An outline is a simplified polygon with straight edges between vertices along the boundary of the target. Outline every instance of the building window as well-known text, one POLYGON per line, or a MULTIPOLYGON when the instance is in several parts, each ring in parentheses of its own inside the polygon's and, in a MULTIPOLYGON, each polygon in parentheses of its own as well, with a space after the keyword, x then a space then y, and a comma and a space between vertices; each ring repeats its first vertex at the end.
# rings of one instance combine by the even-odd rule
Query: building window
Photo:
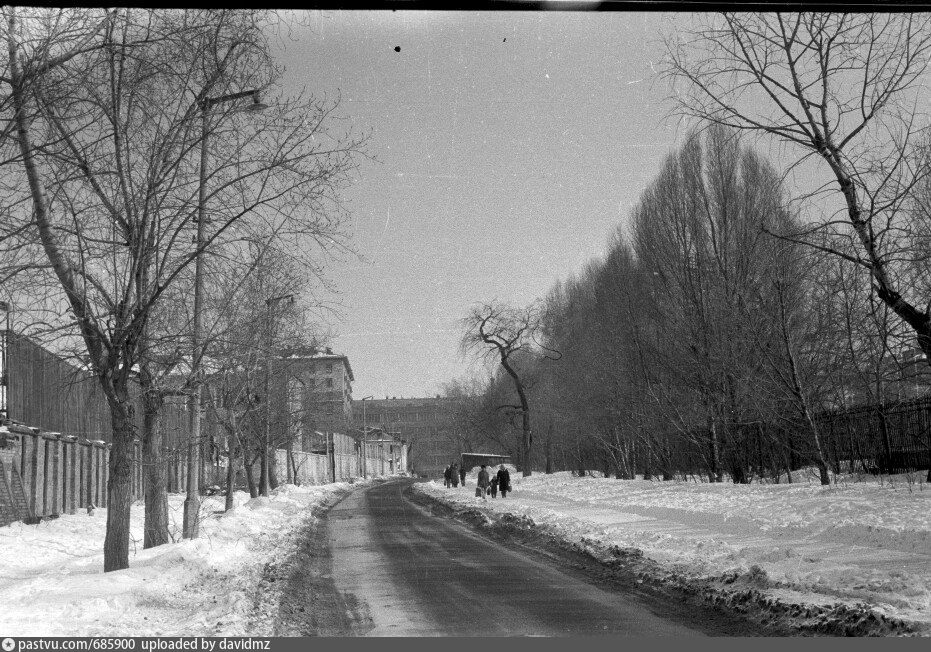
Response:
POLYGON ((326 366, 326 372, 330 374, 333 372, 333 364, 331 363, 327 363, 326 366))
POLYGON ((328 378, 327 380, 326 378, 326 385, 328 388, 332 388, 333 386, 333 380, 332 378, 328 378))

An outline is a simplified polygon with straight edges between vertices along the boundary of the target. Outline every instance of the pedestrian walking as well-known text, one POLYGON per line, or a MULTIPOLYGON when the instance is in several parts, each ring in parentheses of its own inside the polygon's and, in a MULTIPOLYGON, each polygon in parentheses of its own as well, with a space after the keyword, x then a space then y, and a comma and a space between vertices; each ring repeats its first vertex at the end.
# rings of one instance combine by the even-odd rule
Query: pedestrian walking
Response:
POLYGON ((477 486, 477 490, 479 490, 482 498, 487 500, 485 497, 490 484, 490 480, 488 472, 486 469, 486 465, 482 465, 478 475, 477 486))
POLYGON ((451 467, 447 466, 444 471, 444 487, 449 488, 451 485, 451 467))
POLYGON ((508 491, 511 491, 510 478, 508 471, 502 463, 497 473, 498 483, 502 498, 506 497, 508 491))
POLYGON ((498 487, 499 482, 497 474, 490 479, 490 490, 492 499, 497 497, 498 487))
POLYGON ((451 467, 450 471, 451 473, 451 480, 453 488, 458 488, 459 484, 459 474, 458 465, 454 463, 451 467))
POLYGON ((466 471, 464 467, 462 467, 459 471, 460 478, 462 486, 465 487, 466 483, 466 471))

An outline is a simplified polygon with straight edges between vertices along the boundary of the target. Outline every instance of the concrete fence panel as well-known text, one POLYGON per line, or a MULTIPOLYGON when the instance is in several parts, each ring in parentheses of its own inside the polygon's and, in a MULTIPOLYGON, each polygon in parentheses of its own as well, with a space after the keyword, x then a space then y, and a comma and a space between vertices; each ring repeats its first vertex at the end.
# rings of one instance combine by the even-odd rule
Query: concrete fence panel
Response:
MULTIPOLYGON (((107 489, 110 444, 100 440, 92 441, 54 432, 44 432, 16 424, 0 427, 0 526, 13 521, 55 516, 64 513, 71 514, 92 504, 99 507, 107 507, 107 489)), ((363 476, 361 451, 352 437, 334 433, 329 455, 293 450, 297 482, 301 484, 319 484, 349 481, 363 476)), ((364 472, 370 477, 382 476, 396 472, 399 462, 392 445, 368 444, 364 472)), ((182 492, 186 489, 187 470, 185 449, 166 451, 169 491, 182 492)), ((133 447, 132 500, 144 498, 145 479, 141 443, 137 441, 133 447)), ((287 450, 279 449, 274 456, 280 472, 287 463, 287 450)), ((259 464, 254 464, 254 477, 258 482, 259 464)), ((404 460, 403 448, 399 459, 404 460)))

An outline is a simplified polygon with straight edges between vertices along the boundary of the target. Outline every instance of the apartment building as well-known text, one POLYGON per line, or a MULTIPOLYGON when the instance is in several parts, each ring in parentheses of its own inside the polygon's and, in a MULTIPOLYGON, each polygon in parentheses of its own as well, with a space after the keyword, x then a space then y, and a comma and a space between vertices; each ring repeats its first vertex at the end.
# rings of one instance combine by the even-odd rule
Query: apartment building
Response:
MULTIPOLYGON (((390 398, 365 400, 364 418, 367 428, 378 428, 408 443, 408 454, 413 474, 430 477, 441 477, 444 468, 464 452, 462 439, 457 431, 454 416, 454 404, 450 399, 437 396, 433 398, 390 398)), ((361 430, 363 423, 363 401, 355 399, 352 403, 353 419, 356 428, 361 430)))
POLYGON ((353 436, 352 385, 354 378, 348 357, 329 349, 302 348, 285 351, 276 361, 272 390, 273 411, 281 416, 276 422, 274 437, 280 442, 291 436, 296 448, 312 450, 325 445, 323 438, 316 437, 314 433, 336 432, 353 436))

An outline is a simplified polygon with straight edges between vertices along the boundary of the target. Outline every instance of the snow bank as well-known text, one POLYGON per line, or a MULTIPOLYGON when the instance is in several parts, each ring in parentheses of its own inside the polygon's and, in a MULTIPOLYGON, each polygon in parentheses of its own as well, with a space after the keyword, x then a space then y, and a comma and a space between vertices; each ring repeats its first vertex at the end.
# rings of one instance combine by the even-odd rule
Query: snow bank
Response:
POLYGON ((766 571, 767 592, 787 601, 825 605, 840 602, 865 603, 884 615, 906 620, 931 634, 931 488, 923 480, 923 473, 884 478, 841 476, 837 484, 826 487, 806 479, 793 484, 745 485, 580 478, 564 473, 526 477, 511 473, 514 494, 486 502, 474 496, 475 476, 468 478, 466 489, 445 489, 440 481, 416 485, 427 494, 456 503, 487 505, 490 510, 527 516, 537 523, 552 526, 568 539, 579 542, 582 537, 622 548, 636 548, 669 569, 693 577, 718 577, 731 573, 746 574, 755 565, 766 571))
POLYGON ((102 573, 106 509, 97 508, 92 517, 83 512, 34 525, 16 523, 0 528, 0 633, 11 636, 172 636, 249 635, 249 618, 256 600, 255 590, 265 563, 277 555, 285 554, 288 535, 312 518, 311 509, 350 487, 346 482, 310 487, 281 486, 269 496, 250 500, 247 493, 237 492, 233 510, 222 513, 224 497, 206 497, 201 506, 200 538, 193 540, 181 540, 183 495, 169 496, 170 533, 176 542, 143 551, 143 505, 138 502, 132 506, 130 569, 102 573))

